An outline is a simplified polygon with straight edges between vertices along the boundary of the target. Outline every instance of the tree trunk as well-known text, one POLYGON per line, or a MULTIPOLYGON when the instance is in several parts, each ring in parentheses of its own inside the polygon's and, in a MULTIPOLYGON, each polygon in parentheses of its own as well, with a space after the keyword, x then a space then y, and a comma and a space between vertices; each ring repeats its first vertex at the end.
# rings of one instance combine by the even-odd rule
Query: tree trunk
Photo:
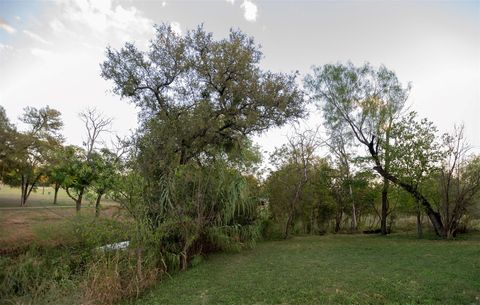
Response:
POLYGON ((351 229, 352 231, 356 231, 357 229, 357 222, 356 213, 355 202, 352 189, 351 183, 349 183, 349 189, 350 195, 352 202, 352 216, 351 229))
POLYGON ((341 211, 336 213, 335 222, 335 233, 338 233, 340 231, 341 227, 341 222, 343 214, 342 210, 339 210, 341 211))
POLYGON ((100 204, 101 198, 103 194, 104 193, 98 193, 97 196, 95 207, 95 217, 98 218, 100 214, 100 204))
POLYGON ((382 192, 382 196, 381 217, 381 234, 383 235, 387 235, 388 233, 387 225, 388 205, 388 197, 389 181, 385 178, 384 177, 382 192))
MULTIPOLYGON (((374 168, 381 176, 389 180, 393 183, 401 187, 406 191, 412 195, 424 208, 433 226, 436 233, 439 237, 446 238, 446 235, 444 230, 444 226, 441 219, 441 216, 438 212, 434 211, 427 198, 424 196, 412 185, 399 180, 396 176, 394 176, 385 170, 380 164, 378 159, 375 159, 376 165, 374 168)), ((373 145, 372 143, 369 147, 372 156, 375 156, 373 145)))
POLYGON ((58 192, 60 187, 60 184, 59 183, 55 183, 54 190, 54 197, 53 204, 56 205, 57 203, 58 192))
POLYGON ((81 209, 81 205, 84 191, 84 188, 81 188, 80 193, 79 191, 78 198, 76 200, 76 209, 77 213, 79 213, 81 209))
POLYGON ((24 191, 23 183, 21 186, 21 192, 20 203, 20 207, 24 206, 23 205, 24 191))
POLYGON ((287 239, 290 233, 290 228, 292 224, 293 220, 293 213, 289 213, 286 224, 284 232, 284 234, 283 238, 286 239, 287 239))
POLYGON ((21 195, 20 206, 23 207, 25 202, 24 201, 26 191, 25 190, 25 178, 23 174, 21 177, 21 195))
POLYGON ((421 212, 420 205, 417 201, 417 232, 418 238, 423 238, 423 232, 421 218, 421 212))

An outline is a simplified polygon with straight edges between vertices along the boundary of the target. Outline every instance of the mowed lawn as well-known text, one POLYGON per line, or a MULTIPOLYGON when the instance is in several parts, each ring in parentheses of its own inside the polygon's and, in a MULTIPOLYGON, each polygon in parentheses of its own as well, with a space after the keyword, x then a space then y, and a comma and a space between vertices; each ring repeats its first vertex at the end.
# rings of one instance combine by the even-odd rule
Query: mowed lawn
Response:
MULTIPOLYGON (((36 231, 68 221, 76 215, 75 202, 61 189, 58 194, 57 205, 53 205, 54 188, 46 187, 44 191, 42 187, 38 188, 36 192, 32 192, 27 202, 26 207, 19 207, 21 188, 11 188, 0 184, 0 249, 7 249, 22 246, 38 239, 36 231)), ((102 215, 105 217, 111 217, 118 209, 118 204, 105 198, 101 203, 102 207, 102 215)), ((94 217, 94 209, 92 203, 85 197, 82 206, 82 215, 94 217)))
POLYGON ((448 241, 430 240, 417 240, 414 236, 400 235, 393 235, 386 237, 367 235, 327 235, 323 236, 298 237, 285 241, 261 242, 253 249, 234 254, 217 254, 185 272, 177 274, 159 284, 138 301, 130 301, 125 304, 150 305, 159 304, 227 304, 231 305, 250 304, 414 304, 470 305, 480 304, 480 235, 471 235, 465 240, 448 241))

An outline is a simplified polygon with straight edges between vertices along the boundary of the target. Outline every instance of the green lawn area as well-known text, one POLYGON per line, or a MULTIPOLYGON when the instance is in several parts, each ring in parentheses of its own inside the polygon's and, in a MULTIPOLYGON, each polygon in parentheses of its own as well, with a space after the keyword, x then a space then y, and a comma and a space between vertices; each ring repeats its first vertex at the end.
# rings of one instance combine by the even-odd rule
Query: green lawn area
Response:
POLYGON ((148 305, 161 304, 227 304, 231 305, 250 304, 438 304, 446 305, 480 304, 480 235, 470 235, 467 240, 448 241, 430 240, 417 240, 414 236, 394 234, 388 237, 365 235, 334 235, 298 237, 285 241, 261 242, 254 249, 232 254, 218 254, 210 256, 206 261, 182 273, 177 274, 159 284, 139 300, 127 302, 126 304, 148 305))
MULTIPOLYGON (((35 207, 52 205, 54 196, 54 189, 51 187, 40 187, 32 192, 29 197, 27 201, 27 207, 35 207)), ((8 186, 4 185, 0 185, 0 207, 19 207, 20 201, 21 192, 20 188, 12 188, 8 186)), ((70 198, 68 196, 64 190, 60 189, 58 194, 57 203, 59 205, 70 205, 74 206, 75 202, 70 198)))
MULTIPOLYGON (((26 207, 32 207, 53 206, 54 193, 54 189, 51 187, 39 187, 31 193, 27 201, 26 207)), ((19 207, 20 201, 21 192, 20 188, 14 188, 4 185, 0 184, 0 208, 7 207, 19 207)), ((57 200, 57 205, 64 206, 75 206, 75 202, 69 197, 64 189, 59 189, 57 200)), ((93 204, 94 198, 90 198, 84 197, 84 203, 86 207, 89 204, 93 204)), ((105 205, 115 204, 113 201, 104 198, 101 203, 105 205)))

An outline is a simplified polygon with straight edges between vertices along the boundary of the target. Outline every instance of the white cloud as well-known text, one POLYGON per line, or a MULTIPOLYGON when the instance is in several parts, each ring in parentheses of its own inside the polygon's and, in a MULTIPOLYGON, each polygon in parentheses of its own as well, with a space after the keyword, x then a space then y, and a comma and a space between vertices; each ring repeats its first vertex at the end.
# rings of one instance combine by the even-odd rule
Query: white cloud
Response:
POLYGON ((55 18, 49 24, 52 30, 57 33, 62 32, 66 32, 66 29, 64 24, 59 20, 55 18))
POLYGON ((16 31, 16 29, 11 26, 3 20, 1 18, 0 21, 0 29, 4 30, 5 31, 10 34, 14 34, 16 31))
POLYGON ((23 30, 23 33, 34 40, 35 40, 44 44, 50 45, 51 43, 43 38, 37 34, 34 33, 27 30, 23 30))
POLYGON ((258 10, 257 5, 252 2, 248 0, 244 0, 241 6, 244 10, 244 17, 247 21, 254 22, 256 21, 258 10))
POLYGON ((84 39, 90 40, 95 39, 99 40, 103 42, 108 41, 112 44, 112 40, 121 40, 123 42, 148 36, 149 39, 153 32, 153 21, 146 17, 133 6, 126 8, 119 4, 114 4, 109 0, 62 0, 60 4, 62 12, 55 20, 50 23, 50 27, 58 32, 72 32, 84 39))
POLYGON ((33 48, 29 51, 31 51, 31 54, 42 59, 43 60, 50 60, 54 58, 54 53, 50 51, 38 48, 33 48))
POLYGON ((167 2, 165 1, 162 2, 162 7, 165 7, 167 4, 167 2))
POLYGON ((17 53, 18 50, 13 47, 13 46, 5 44, 0 43, 0 67, 4 64, 8 62, 10 62, 16 57, 17 53))
POLYGON ((236 0, 225 0, 228 2, 232 4, 233 5, 235 1, 236 0))
POLYGON ((0 52, 13 50, 13 47, 9 45, 1 44, 0 42, 0 52))
POLYGON ((170 25, 173 31, 174 32, 178 35, 182 35, 182 33, 181 26, 179 22, 171 22, 170 25))

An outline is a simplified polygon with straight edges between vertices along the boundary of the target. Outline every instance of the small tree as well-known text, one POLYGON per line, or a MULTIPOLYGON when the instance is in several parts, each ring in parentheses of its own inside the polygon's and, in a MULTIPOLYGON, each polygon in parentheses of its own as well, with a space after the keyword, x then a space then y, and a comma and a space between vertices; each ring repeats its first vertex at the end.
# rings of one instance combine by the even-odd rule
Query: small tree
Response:
MULTIPOLYGON (((288 238, 295 220, 296 214, 298 212, 301 201, 302 194, 306 185, 309 180, 312 167, 315 156, 315 152, 319 145, 316 131, 307 130, 303 132, 298 132, 293 136, 288 139, 288 143, 276 150, 272 156, 272 162, 281 167, 283 172, 285 172, 288 183, 281 183, 286 189, 282 194, 289 189, 291 189, 290 194, 285 194, 284 200, 287 200, 286 214, 287 216, 283 234, 283 238, 288 238)), ((280 182, 284 179, 280 178, 278 182, 280 182)))
POLYGON ((79 115, 84 124, 86 132, 86 137, 83 143, 85 150, 71 150, 69 153, 69 157, 67 167, 67 171, 70 177, 67 181, 66 189, 68 196, 74 200, 76 204, 76 209, 78 213, 81 208, 82 200, 87 188, 96 178, 96 172, 95 165, 93 161, 93 157, 96 151, 96 146, 100 143, 100 134, 107 132, 113 119, 105 117, 105 116, 95 109, 87 109, 79 114, 79 115), (70 192, 71 189, 75 192, 70 192))
POLYGON ((118 157, 107 149, 103 149, 98 153, 93 154, 92 159, 92 163, 95 173, 95 177, 90 186, 96 194, 95 209, 95 215, 97 218, 100 214, 100 203, 103 195, 112 190, 114 186, 118 179, 118 175, 119 163, 120 161, 118 157))
POLYGON ((335 232, 339 231, 343 212, 346 212, 346 205, 348 201, 351 206, 351 230, 356 232, 358 223, 357 221, 356 202, 355 196, 352 185, 354 173, 352 167, 353 163, 352 144, 352 134, 346 130, 345 125, 341 124, 336 124, 336 126, 327 123, 326 125, 329 137, 329 139, 325 142, 332 152, 337 164, 337 184, 336 195, 338 202, 335 232))
POLYGON ((444 135, 444 147, 446 147, 446 157, 442 163, 442 169, 440 175, 440 195, 439 208, 444 224, 444 234, 447 238, 451 238, 455 236, 462 218, 467 214, 469 209, 475 202, 476 196, 480 190, 480 156, 475 156, 469 155, 470 148, 464 136, 464 125, 456 126, 452 135, 444 135))

